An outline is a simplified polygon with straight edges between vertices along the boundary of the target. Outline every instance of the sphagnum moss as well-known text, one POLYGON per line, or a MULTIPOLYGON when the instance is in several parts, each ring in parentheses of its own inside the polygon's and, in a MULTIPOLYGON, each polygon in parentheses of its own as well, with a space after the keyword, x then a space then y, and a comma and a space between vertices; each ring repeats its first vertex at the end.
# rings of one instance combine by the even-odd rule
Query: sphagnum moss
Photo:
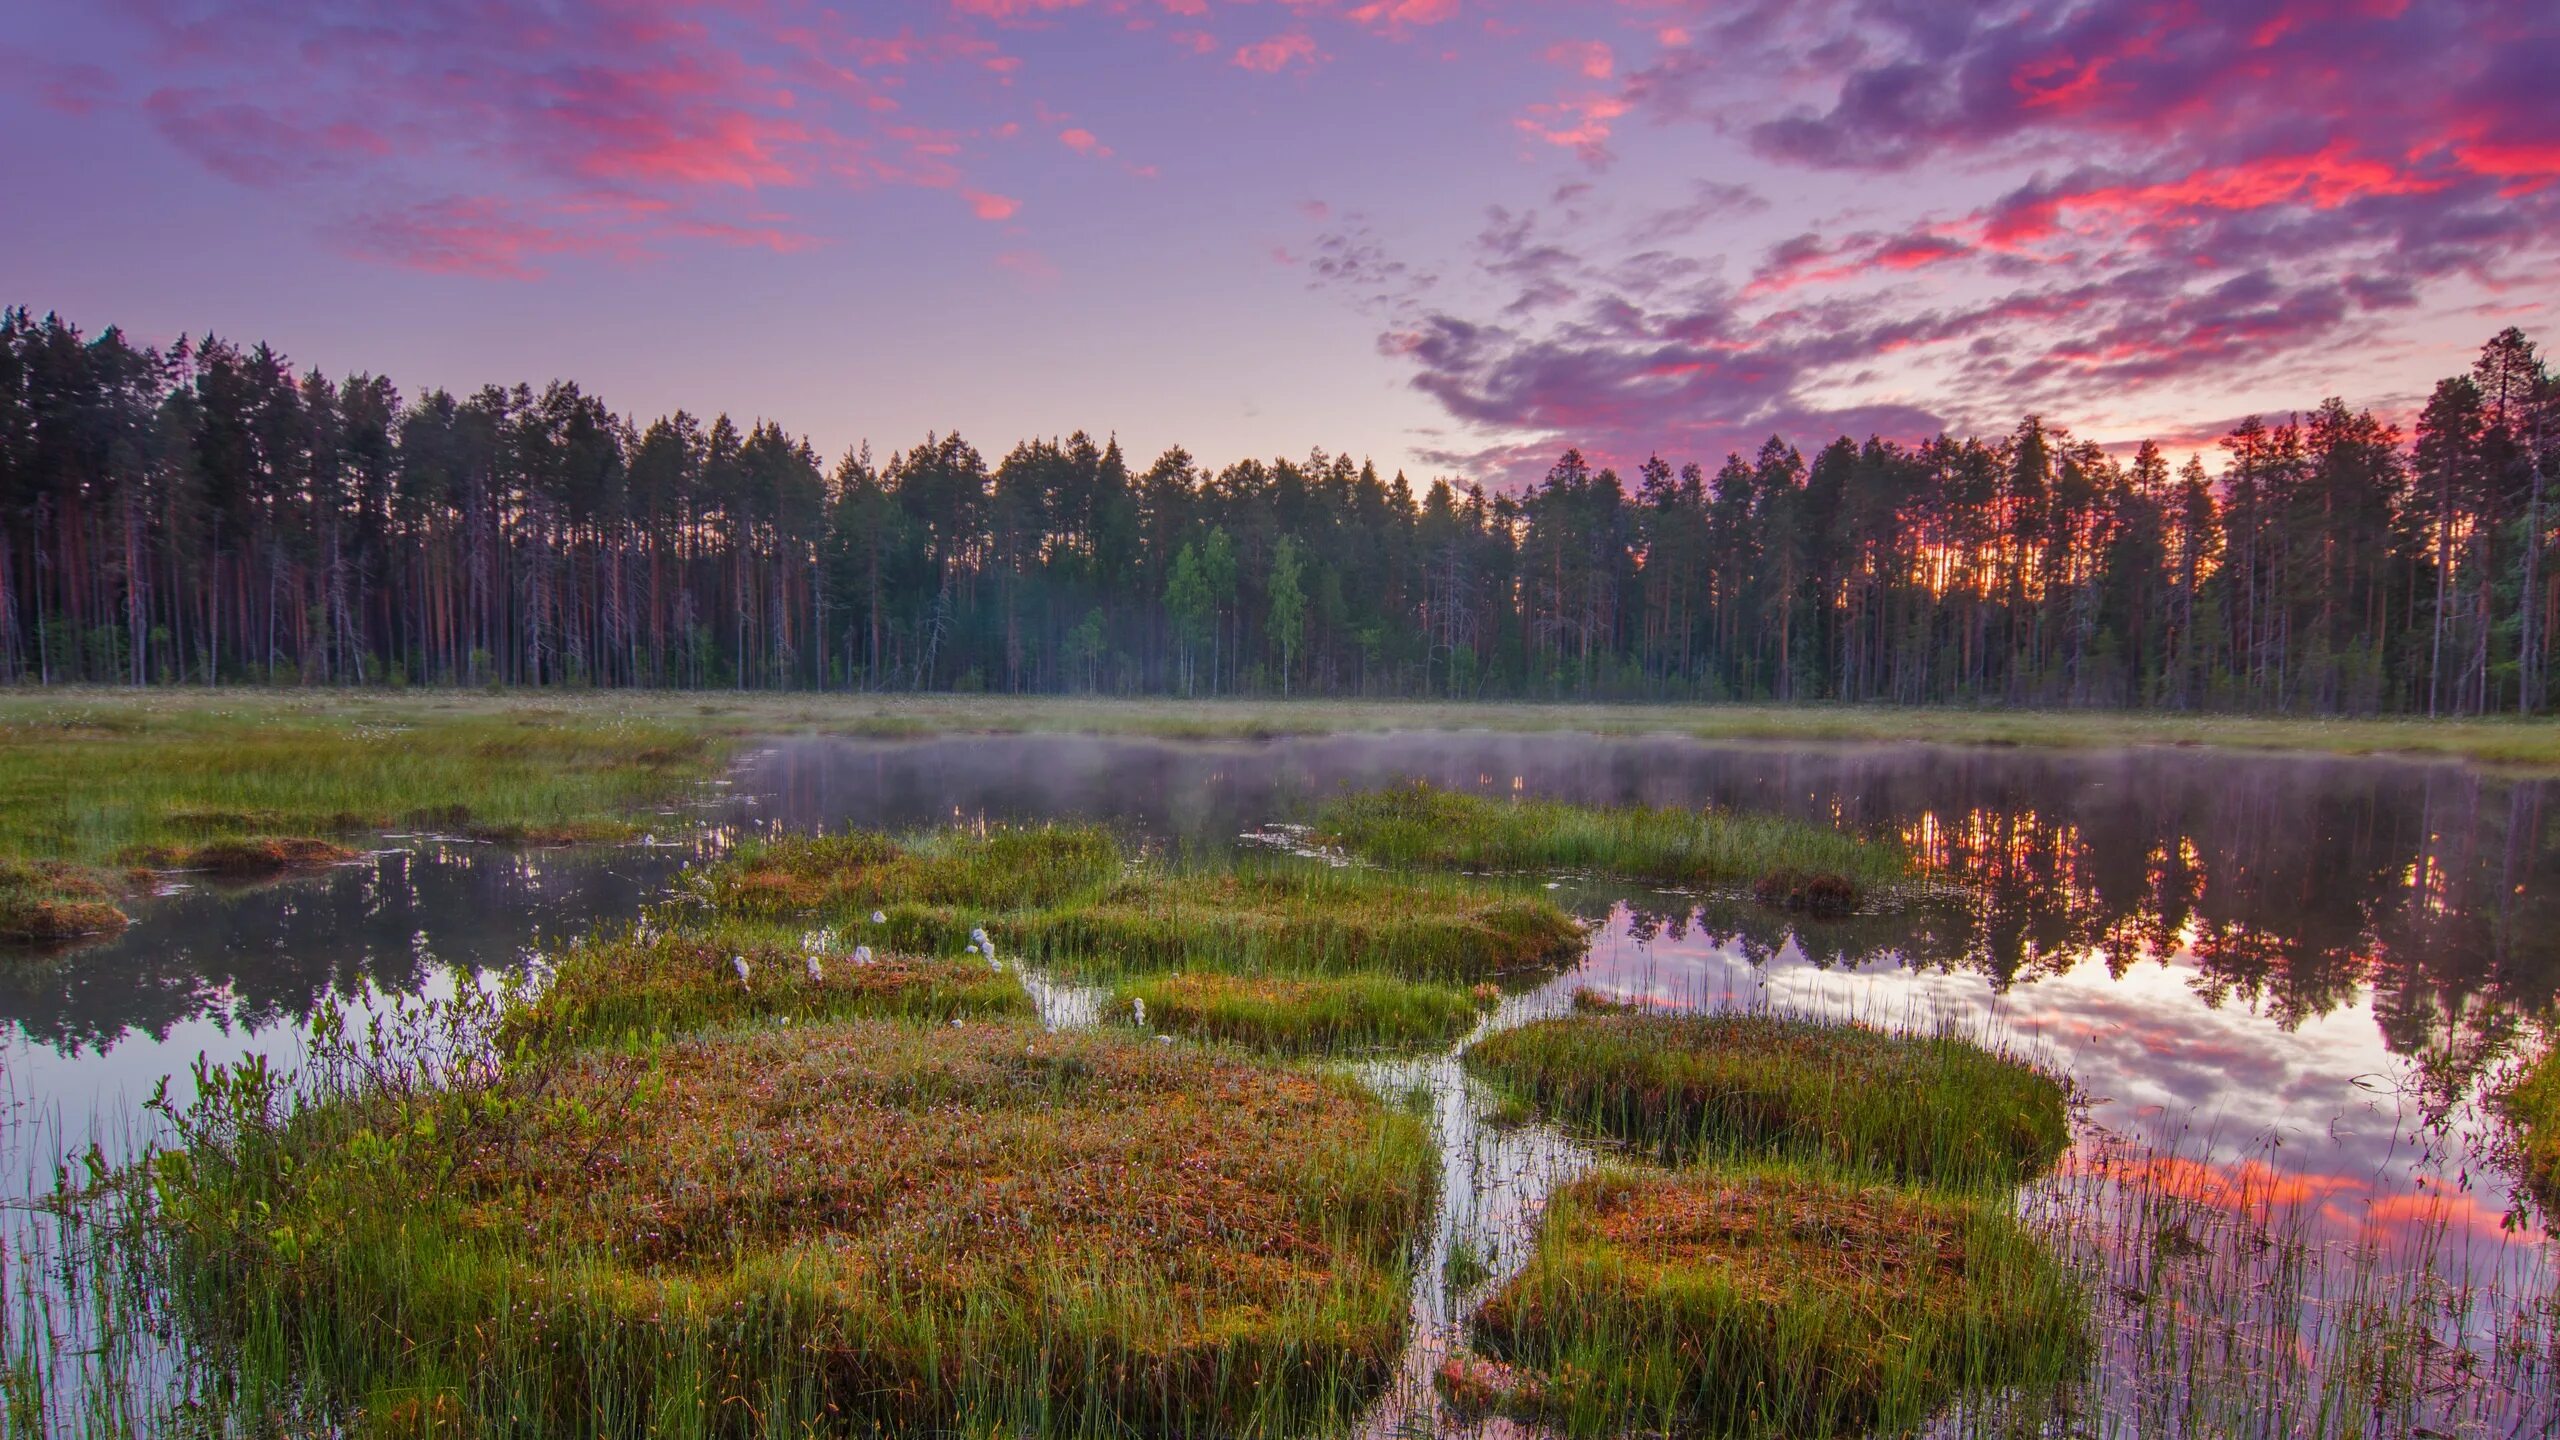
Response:
POLYGON ((1487 1300, 1473 1327, 1477 1345, 1517 1369, 1493 1374, 1460 1362, 1443 1379, 1473 1403, 1529 1411, 1575 1434, 1657 1432, 1784 1437, 1893 1433, 1918 1423, 1954 1394, 1996 1386, 2053 1384, 2079 1373, 2087 1313, 2078 1285, 1996 1198, 1904 1189, 1776 1165, 1678 1174, 1601 1173, 1569 1184, 1552 1197, 1531 1263, 1487 1300))
POLYGON ((233 1139, 160 1167, 157 1194, 181 1295, 234 1353, 307 1356, 293 1383, 358 1404, 365 1396, 439 1392, 477 1434, 910 1432, 1100 1435, 1284 1435, 1346 1418, 1394 1366, 1407 1320, 1411 1232, 1428 1216, 1435 1165, 1425 1128, 1342 1082, 1212 1051, 1006 1024, 855 1021, 710 1034, 649 1051, 579 1052, 437 1105, 437 1124, 384 1097, 311 1109, 284 1123, 214 1129, 233 1139))
POLYGON ((2010 1183, 2050 1166, 2068 1144, 2065 1086, 2039 1070, 1951 1035, 1895 1035, 1862 1025, 1751 1014, 1655 1015, 1601 1012, 1534 1022, 1489 1036, 1467 1050, 1465 1066, 1499 1090, 1556 1118, 1638 1145, 1666 1160, 1771 1156, 1822 1162, 1867 1174, 1961 1185, 2010 1183))
POLYGON ((1234 976, 1194 971, 1144 977, 1124 982, 1115 989, 1106 1016, 1158 1032, 1282 1053, 1335 1052, 1444 1046, 1469 1033, 1499 994, 1490 985, 1474 989, 1376 976, 1320 977, 1234 976))
POLYGON ((1185 869, 1125 858, 1105 833, 1092 827, 1054 827, 947 832, 906 841, 863 833, 769 842, 735 857, 707 875, 702 893, 723 914, 860 927, 876 912, 885 918, 874 932, 901 948, 929 951, 981 926, 1006 950, 1083 974, 1121 975, 1195 967, 1268 974, 1380 974, 1469 984, 1561 966, 1586 943, 1580 924, 1542 896, 1444 877, 1395 877, 1286 859, 1251 860, 1220 870, 1185 869))

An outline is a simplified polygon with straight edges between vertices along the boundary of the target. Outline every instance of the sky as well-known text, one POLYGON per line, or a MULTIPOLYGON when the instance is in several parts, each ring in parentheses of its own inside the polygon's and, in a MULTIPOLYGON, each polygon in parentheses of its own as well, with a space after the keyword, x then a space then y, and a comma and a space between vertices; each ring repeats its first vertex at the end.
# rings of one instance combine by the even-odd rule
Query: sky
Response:
POLYGON ((0 299, 163 344, 184 332, 272 342, 300 367, 387 373, 408 393, 567 377, 641 421, 677 409, 777 420, 830 455, 868 441, 881 455, 954 428, 994 453, 1027 436, 1116 434, 1138 463, 1177 443, 1206 463, 1345 451, 1412 474, 1518 483, 1574 443, 1603 463, 1717 461, 1766 439, 2004 433, 2030 411, 2097 441, 2205 447, 2238 416, 2306 410, 2332 393, 2401 421, 2506 324, 2560 344, 2560 6, 2545 0, 2113 0, 2001 6, 1898 0, 878 0, 12 0, 0 18, 0 299))

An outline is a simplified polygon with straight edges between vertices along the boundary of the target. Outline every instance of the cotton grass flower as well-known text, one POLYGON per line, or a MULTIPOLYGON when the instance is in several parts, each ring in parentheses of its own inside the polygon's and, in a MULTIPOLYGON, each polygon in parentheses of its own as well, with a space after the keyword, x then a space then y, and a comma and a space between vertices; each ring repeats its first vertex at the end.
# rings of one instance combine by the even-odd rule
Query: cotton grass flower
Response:
POLYGON ((853 956, 855 964, 862 966, 867 966, 873 963, 873 950, 868 944, 856 946, 853 956))
POLYGON ((823 983, 824 973, 819 955, 813 952, 806 957, 806 971, 808 980, 813 984, 823 983))
POLYGON ((884 911, 875 910, 870 917, 873 924, 885 924, 887 919, 884 911))
POLYGON ((732 964, 734 973, 742 987, 748 987, 751 982, 751 967, 742 955, 733 957, 732 964))

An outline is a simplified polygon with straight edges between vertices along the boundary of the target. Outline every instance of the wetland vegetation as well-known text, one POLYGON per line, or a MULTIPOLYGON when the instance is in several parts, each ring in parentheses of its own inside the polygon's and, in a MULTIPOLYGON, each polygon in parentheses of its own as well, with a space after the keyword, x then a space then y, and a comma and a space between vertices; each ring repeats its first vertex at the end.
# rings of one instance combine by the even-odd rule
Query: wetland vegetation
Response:
MULTIPOLYGON (((1910 756, 1741 752, 1732 789, 1681 773, 1677 742, 1363 736, 1343 753, 1482 791, 1477 816, 1554 815, 1572 844, 1694 816, 1793 815, 1760 834, 1905 866, 1931 905, 1832 917, 1766 904, 1759 852, 1675 897, 1524 837, 1517 867, 1363 855, 1352 865, 1200 843, 1380 790, 1374 769, 1289 788, 1250 768, 1276 747, 1064 740, 994 747, 1011 785, 1063 782, 1018 809, 972 778, 969 743, 906 738, 847 746, 858 785, 758 748, 696 845, 515 857, 533 874, 595 862, 671 890, 543 939, 529 980, 465 988, 434 1023, 393 1013, 321 1028, 300 1073, 220 1065, 172 1088, 170 1132, 145 1170, 92 1172, 70 1151, 69 1189, 8 1225, 65 1224, 95 1248, 11 1244, 0 1358, 12 1436, 312 1429, 355 1436, 567 1433, 1450 1434, 1471 1409, 1570 1434, 2108 1433, 2395 1436, 2508 1432, 2552 1414, 2555 1309, 2543 1284, 2465 1269, 2542 1243, 2530 1227, 2488 1241, 2432 1150, 2415 1194, 2303 1169, 2300 1142, 2238 1162, 2220 1142, 2140 1144, 2066 1115, 2053 1063, 2105 1054, 2091 1038, 2021 1069, 2001 1044, 1754 1008, 1726 976, 2004 988, 2030 1008, 2097 969, 2138 985, 2181 946, 2176 998, 2226 1026, 2280 1012, 2310 1032, 2365 985, 2292 955, 2317 939, 2263 908, 2324 876, 2416 873, 2454 906, 2405 936, 2385 908, 2363 908, 2377 967, 2464 946, 2466 870, 2399 855, 2400 822, 2349 824, 2284 792, 2194 840, 2117 832, 2214 763, 2163 755, 2085 771, 2032 817, 2008 794, 1907 808, 1910 756), (2216 845, 2246 836, 2356 840, 2355 858, 2232 868, 2216 845), (56 1275, 107 1307, 88 1341, 67 1335, 56 1275), (1232 773, 1247 799, 1193 809, 1232 773)), ((717 697, 656 712, 716 757, 820 720, 807 698, 717 697)), ((2464 1031, 2425 1053, 2430 1085, 2531 1044, 2529 965, 2501 988, 2464 1031)), ((677 833, 688 762, 593 813, 677 833)), ((421 705, 479 725, 516 712, 513 697, 383 697, 375 720, 421 705)), ((372 863, 281 889, 380 907, 372 863)), ((2532 870, 2493 886, 2525 919, 2495 934, 2531 950, 2532 870)), ((2099 995, 2132 1047, 2183 1043, 2099 995)), ((2415 983, 2384 1022, 2414 1034, 2437 1022, 2415 983)), ((241 835, 237 864, 330 855, 241 835)), ((37 880, 115 884, 119 871, 23 863, 37 880)), ((565 706, 608 730, 625 697, 565 706)), ((2426 796, 2457 794, 2466 772, 2430 766, 2426 796)), ((1979 752, 1966 775, 2044 764, 1979 752)), ((2227 1048, 2170 1075, 2256 1062, 2227 1048)))

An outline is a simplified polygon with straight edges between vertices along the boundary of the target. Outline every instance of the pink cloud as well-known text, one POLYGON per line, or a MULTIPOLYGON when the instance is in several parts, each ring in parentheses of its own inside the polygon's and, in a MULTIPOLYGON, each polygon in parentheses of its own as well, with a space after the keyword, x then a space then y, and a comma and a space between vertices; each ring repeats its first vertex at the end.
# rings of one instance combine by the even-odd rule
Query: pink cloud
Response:
POLYGON ((1039 252, 1028 250, 1012 250, 999 253, 995 258, 996 265, 1037 285, 1045 286, 1058 280, 1061 273, 1057 265, 1039 252))
POLYGON ((978 190, 964 190, 963 194, 977 218, 992 222, 999 222, 1011 219, 1020 210, 1020 202, 1012 197, 978 190))
POLYGON ((1311 36, 1303 32, 1291 32, 1239 47, 1233 54, 1232 63, 1239 67, 1264 73, 1276 73, 1294 64, 1313 65, 1317 59, 1317 48, 1311 36))
POLYGON ((501 201, 488 197, 465 197, 419 203, 401 209, 361 215, 338 229, 341 248, 355 257, 427 272, 515 280, 537 279, 542 271, 532 262, 552 256, 622 249, 591 236, 523 220, 501 201))
POLYGON ((1455 17, 1460 9, 1459 0, 1370 0, 1347 12, 1347 18, 1358 24, 1391 34, 1398 34, 1408 29, 1435 25, 1455 17))
POLYGON ((1611 47, 1600 41, 1582 40, 1557 42, 1546 49, 1543 57, 1551 63, 1573 70, 1589 79, 1606 80, 1614 71, 1614 55, 1611 47))
POLYGON ((1091 131, 1080 127, 1062 130, 1058 137, 1061 143, 1080 154, 1102 158, 1109 158, 1113 153, 1110 147, 1103 145, 1091 131))

